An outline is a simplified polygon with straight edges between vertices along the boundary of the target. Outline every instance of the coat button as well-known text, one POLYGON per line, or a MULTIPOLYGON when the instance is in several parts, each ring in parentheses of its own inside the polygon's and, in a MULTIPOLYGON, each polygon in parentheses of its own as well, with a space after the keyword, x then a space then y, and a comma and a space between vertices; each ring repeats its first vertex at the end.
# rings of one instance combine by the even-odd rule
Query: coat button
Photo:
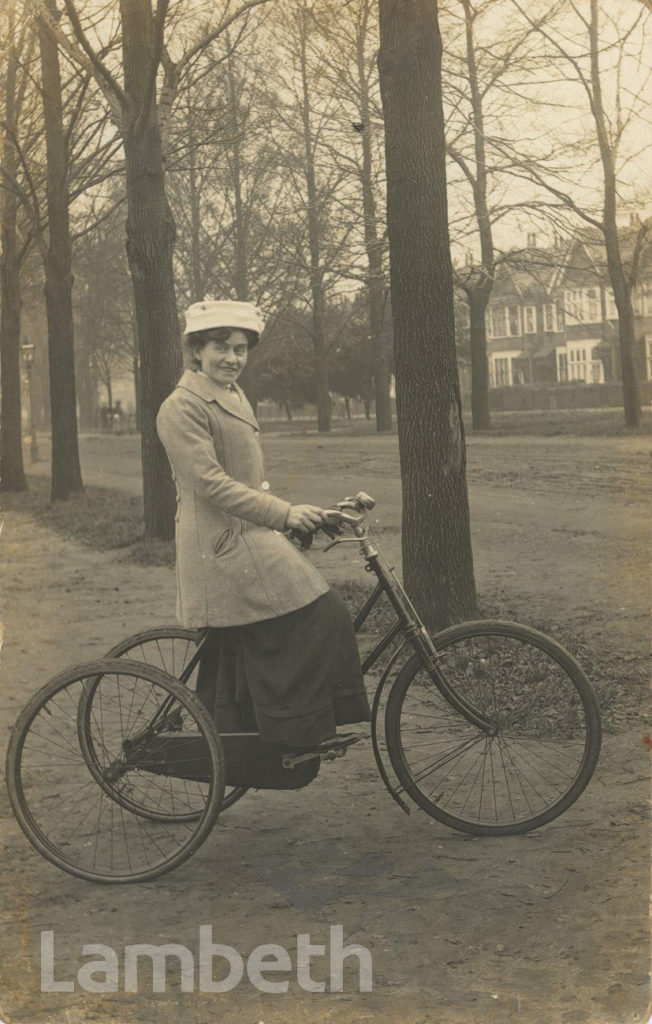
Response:
POLYGON ((262 490, 267 491, 271 490, 270 489, 270 483, 266 480, 262 482, 261 486, 262 490))

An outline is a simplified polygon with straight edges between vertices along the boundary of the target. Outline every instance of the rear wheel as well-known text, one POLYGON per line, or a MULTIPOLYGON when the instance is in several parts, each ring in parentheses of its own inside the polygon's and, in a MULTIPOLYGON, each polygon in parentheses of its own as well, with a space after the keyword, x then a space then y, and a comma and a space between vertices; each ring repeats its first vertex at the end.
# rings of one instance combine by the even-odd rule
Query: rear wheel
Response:
MULTIPOLYGON (((194 690, 196 686, 196 681, 198 662, 192 664, 197 652, 197 647, 206 630, 174 626, 165 626, 150 629, 132 635, 122 640, 107 652, 106 658, 125 658, 151 665, 160 668, 194 690)), ((226 787, 221 810, 226 810, 235 804, 248 790, 243 787, 226 787)))
POLYGON ((471 724, 448 704, 416 654, 400 671, 390 693, 386 710, 387 750, 403 792, 432 817, 454 828, 474 834, 507 835, 529 831, 547 823, 565 811, 582 793, 593 773, 599 755, 601 736, 599 709, 593 689, 577 662, 557 643, 534 629, 511 623, 489 621, 467 623, 447 629, 433 639, 439 655, 438 669, 452 690, 492 723, 490 734, 471 724))
POLYGON ((113 883, 150 880, 180 865, 200 847, 217 819, 224 791, 223 753, 219 736, 201 703, 187 689, 161 670, 135 662, 115 660, 85 664, 57 675, 30 700, 14 727, 8 747, 6 773, 12 807, 24 832, 36 849, 61 869, 84 879, 113 883), (88 687, 95 691, 91 714, 80 718, 79 709, 88 687))

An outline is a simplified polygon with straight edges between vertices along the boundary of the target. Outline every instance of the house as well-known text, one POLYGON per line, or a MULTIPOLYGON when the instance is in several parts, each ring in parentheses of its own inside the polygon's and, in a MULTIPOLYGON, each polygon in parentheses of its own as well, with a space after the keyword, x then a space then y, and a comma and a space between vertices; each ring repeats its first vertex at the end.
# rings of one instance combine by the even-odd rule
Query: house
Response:
MULTIPOLYGON (((487 312, 487 344, 491 387, 525 384, 578 382, 597 383, 620 380, 617 312, 609 282, 603 238, 599 229, 583 228, 564 244, 558 238, 552 247, 538 247, 535 234, 528 235, 526 248, 509 253, 497 266, 495 282, 487 312)), ((639 380, 652 380, 652 246, 641 252, 637 285, 632 294, 635 316, 635 359, 639 380)), ((638 218, 632 218, 629 227, 621 229, 621 250, 627 265, 634 257, 640 225, 638 218)))

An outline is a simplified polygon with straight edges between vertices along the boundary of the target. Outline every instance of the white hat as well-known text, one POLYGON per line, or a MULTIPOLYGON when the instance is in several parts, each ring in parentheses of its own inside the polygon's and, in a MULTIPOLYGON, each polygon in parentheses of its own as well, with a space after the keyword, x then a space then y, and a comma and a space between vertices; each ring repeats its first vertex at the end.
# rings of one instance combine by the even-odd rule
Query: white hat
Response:
POLYGON ((264 323, 257 308, 251 303, 236 301, 220 301, 207 298, 201 302, 194 303, 185 311, 186 323, 184 335, 213 328, 228 327, 235 329, 250 330, 259 334, 263 331, 264 323))

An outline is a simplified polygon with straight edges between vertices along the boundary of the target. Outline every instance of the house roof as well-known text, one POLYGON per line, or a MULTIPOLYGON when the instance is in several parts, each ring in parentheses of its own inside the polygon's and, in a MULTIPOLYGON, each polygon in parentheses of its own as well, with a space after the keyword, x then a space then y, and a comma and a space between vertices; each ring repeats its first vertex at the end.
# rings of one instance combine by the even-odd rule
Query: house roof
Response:
MULTIPOLYGON (((588 272, 597 280, 607 282, 609 277, 604 236, 600 229, 588 226, 577 229, 570 244, 566 260, 559 276, 559 285, 576 275, 583 276, 588 272)), ((627 274, 631 271, 634 256, 638 249, 638 279, 650 279, 652 275, 652 230, 647 231, 642 244, 639 238, 641 223, 635 220, 629 225, 618 229, 621 258, 627 274)))
MULTIPOLYGON (((523 300, 529 297, 536 299, 547 295, 555 288, 582 282, 586 283, 588 278, 608 284, 608 270, 603 233, 600 229, 587 225, 577 229, 571 238, 560 244, 547 248, 529 246, 507 252, 496 268, 495 282, 491 303, 496 304, 497 300, 504 300, 511 296, 523 300)), ((619 229, 620 248, 626 271, 630 270, 636 249, 641 223, 634 220, 630 225, 619 229)), ((652 280, 652 227, 647 234, 639 256, 639 280, 652 280)))
POLYGON ((497 266, 494 290, 498 294, 512 293, 522 298, 533 297, 539 298, 547 293, 551 286, 553 278, 566 252, 557 247, 547 249, 538 247, 528 247, 508 252, 497 266))

